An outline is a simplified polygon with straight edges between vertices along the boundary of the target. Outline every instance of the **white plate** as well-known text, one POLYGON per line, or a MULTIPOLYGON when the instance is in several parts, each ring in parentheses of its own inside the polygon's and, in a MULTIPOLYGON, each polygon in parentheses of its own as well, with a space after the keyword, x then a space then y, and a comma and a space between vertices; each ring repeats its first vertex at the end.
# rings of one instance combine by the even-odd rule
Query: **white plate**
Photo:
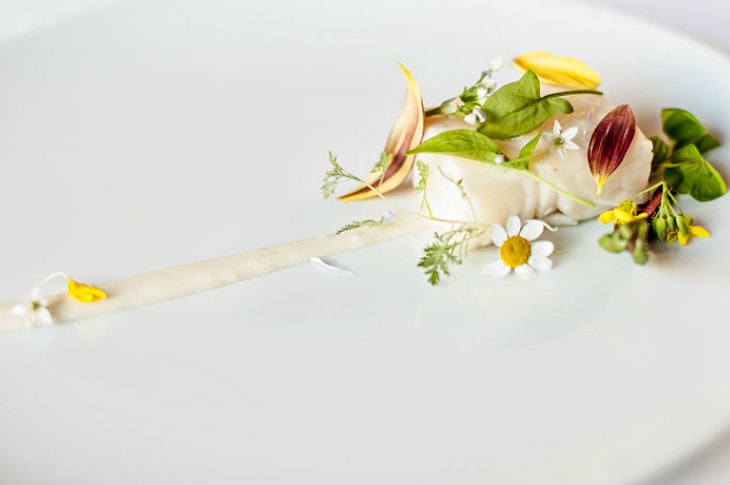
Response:
MULTIPOLYGON (((617 484, 652 475, 730 426, 730 332, 725 311, 730 267, 730 197, 710 204, 684 206, 714 233, 680 252, 661 252, 646 269, 598 249, 595 240, 606 229, 593 222, 552 236, 561 251, 553 271, 533 281, 489 281, 479 272, 494 250, 473 255, 442 288, 429 288, 415 263, 428 234, 418 235, 334 258, 359 274, 356 278, 329 277, 306 265, 207 294, 78 324, 0 337, 0 473, 5 483, 302 483, 617 484)), ((84 280, 102 282, 166 266, 328 232, 353 219, 383 211, 378 202, 354 204, 321 201, 318 191, 329 147, 351 168, 365 170, 378 154, 405 92, 396 61, 410 66, 430 104, 455 93, 492 58, 538 49, 577 56, 601 72, 611 100, 631 103, 646 133, 657 133, 658 109, 669 105, 689 108, 725 139, 730 135, 730 64, 725 57, 692 40, 633 19, 581 6, 472 1, 446 2, 191 2, 131 2, 0 45, 0 134, 2 237, 0 296, 15 298, 48 272, 65 270, 84 280)), ((711 153, 727 177, 727 148, 711 153)))

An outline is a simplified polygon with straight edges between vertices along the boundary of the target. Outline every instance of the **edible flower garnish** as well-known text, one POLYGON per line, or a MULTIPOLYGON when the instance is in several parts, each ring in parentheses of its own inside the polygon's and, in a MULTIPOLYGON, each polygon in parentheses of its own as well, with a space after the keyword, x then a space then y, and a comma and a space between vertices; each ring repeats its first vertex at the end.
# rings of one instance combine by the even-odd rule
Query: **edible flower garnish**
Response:
POLYGON ((533 276, 536 271, 548 271, 552 266, 552 262, 548 257, 553 253, 554 247, 553 242, 543 241, 534 242, 542 233, 545 226, 544 222, 537 220, 528 220, 523 226, 518 216, 512 216, 507 220, 506 227, 497 224, 491 227, 489 233, 493 243, 499 248, 499 260, 491 262, 484 267, 483 271, 494 278, 500 278, 507 275, 513 270, 517 275, 525 277, 533 276))
POLYGON ((62 272, 58 272, 50 275, 32 288, 30 294, 29 298, 26 302, 15 305, 11 310, 13 314, 26 320, 28 326, 45 325, 49 325, 53 324, 53 318, 49 307, 49 301, 47 297, 49 285, 60 278, 66 280, 66 290, 68 295, 78 301, 89 303, 105 299, 107 296, 103 290, 87 284, 77 282, 67 274, 62 272))
POLYGON ((550 137, 552 145, 556 147, 559 155, 562 159, 566 159, 568 150, 579 150, 580 148, 576 143, 572 141, 578 134, 579 128, 575 126, 563 130, 562 126, 558 120, 555 119, 552 133, 546 133, 546 135, 550 137))
POLYGON ((638 207, 636 203, 630 200, 624 200, 619 203, 618 206, 610 210, 603 212, 599 217, 599 221, 604 224, 615 222, 617 224, 626 224, 647 218, 648 214, 644 212, 638 213, 638 207))
POLYGON ((708 230, 701 226, 692 224, 693 220, 691 216, 686 215, 682 217, 682 223, 678 225, 677 229, 668 233, 666 240, 668 243, 672 243, 677 240, 681 246, 685 246, 689 241, 693 237, 707 238, 711 235, 708 230))
POLYGON ((469 114, 464 117, 464 121, 468 124, 473 126, 481 123, 486 120, 486 115, 484 111, 480 107, 475 107, 469 114))
POLYGON ((591 137, 588 148, 588 163, 597 187, 596 194, 600 195, 609 176, 619 167, 632 143, 636 129, 636 122, 630 107, 626 105, 621 105, 609 112, 597 125, 591 137))
POLYGON ((560 56, 544 52, 530 52, 514 58, 514 65, 523 71, 532 70, 543 81, 551 84, 580 89, 596 89, 601 83, 601 79, 598 73, 577 59, 560 56))
POLYGON ((378 195, 372 188, 377 188, 380 194, 387 193, 400 185, 411 171, 416 157, 406 153, 421 142, 424 131, 424 109, 420 89, 410 72, 402 65, 398 65, 405 77, 408 89, 405 100, 398 118, 388 137, 383 153, 378 163, 365 184, 345 195, 341 196, 338 200, 351 201, 371 198, 378 195))
POLYGON ((78 301, 85 303, 91 303, 106 299, 107 295, 104 291, 96 287, 83 283, 78 282, 69 276, 65 275, 67 279, 67 294, 78 301))

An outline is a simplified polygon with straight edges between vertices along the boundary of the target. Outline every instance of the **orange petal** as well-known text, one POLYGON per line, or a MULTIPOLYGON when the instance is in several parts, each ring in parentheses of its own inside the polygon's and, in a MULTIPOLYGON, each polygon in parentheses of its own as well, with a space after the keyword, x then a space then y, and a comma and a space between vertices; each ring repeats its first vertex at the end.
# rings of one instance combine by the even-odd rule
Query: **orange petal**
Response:
POLYGON ((538 77, 542 81, 552 84, 579 89, 596 89, 601 83, 601 78, 597 72, 577 59, 560 56, 544 52, 530 52, 514 58, 514 65, 523 71, 532 70, 538 77))
MULTIPOLYGON (((406 153, 422 141, 424 130, 424 108, 420 89, 410 73, 404 66, 399 64, 407 82, 407 93, 399 116, 388 137, 384 150, 385 154, 390 157, 391 161, 387 168, 381 184, 381 174, 371 174, 367 181, 371 185, 383 193, 389 192, 401 184, 413 167, 416 155, 407 155, 406 153)), ((364 185, 347 194, 342 196, 338 200, 351 201, 367 199, 377 195, 368 187, 364 185)))

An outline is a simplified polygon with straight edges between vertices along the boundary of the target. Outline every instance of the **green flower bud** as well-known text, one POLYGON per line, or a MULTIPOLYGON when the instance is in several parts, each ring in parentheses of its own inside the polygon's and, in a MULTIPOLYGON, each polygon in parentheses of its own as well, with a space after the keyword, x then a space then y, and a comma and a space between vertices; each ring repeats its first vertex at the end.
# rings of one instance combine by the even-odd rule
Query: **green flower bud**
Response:
POLYGON ((653 219, 652 223, 652 227, 658 239, 663 241, 666 240, 667 232, 667 222, 664 216, 658 216, 653 219))

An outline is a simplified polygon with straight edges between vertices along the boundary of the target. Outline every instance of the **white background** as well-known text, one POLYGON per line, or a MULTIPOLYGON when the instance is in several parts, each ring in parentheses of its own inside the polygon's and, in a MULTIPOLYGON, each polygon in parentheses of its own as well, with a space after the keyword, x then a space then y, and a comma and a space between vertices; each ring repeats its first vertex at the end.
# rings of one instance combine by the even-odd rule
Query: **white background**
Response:
MULTIPOLYGON (((613 7, 666 25, 694 36, 726 52, 730 52, 730 9, 725 1, 709 0, 591 0, 597 3, 613 7)), ((47 25, 79 15, 115 2, 117 0, 67 0, 63 2, 48 0, 1 0, 0 5, 0 42, 21 35, 32 35, 33 31, 47 25)), ((730 484, 730 436, 721 436, 698 453, 679 463, 642 485, 730 484)), ((677 73, 682 74, 682 59, 677 59, 677 73)))

